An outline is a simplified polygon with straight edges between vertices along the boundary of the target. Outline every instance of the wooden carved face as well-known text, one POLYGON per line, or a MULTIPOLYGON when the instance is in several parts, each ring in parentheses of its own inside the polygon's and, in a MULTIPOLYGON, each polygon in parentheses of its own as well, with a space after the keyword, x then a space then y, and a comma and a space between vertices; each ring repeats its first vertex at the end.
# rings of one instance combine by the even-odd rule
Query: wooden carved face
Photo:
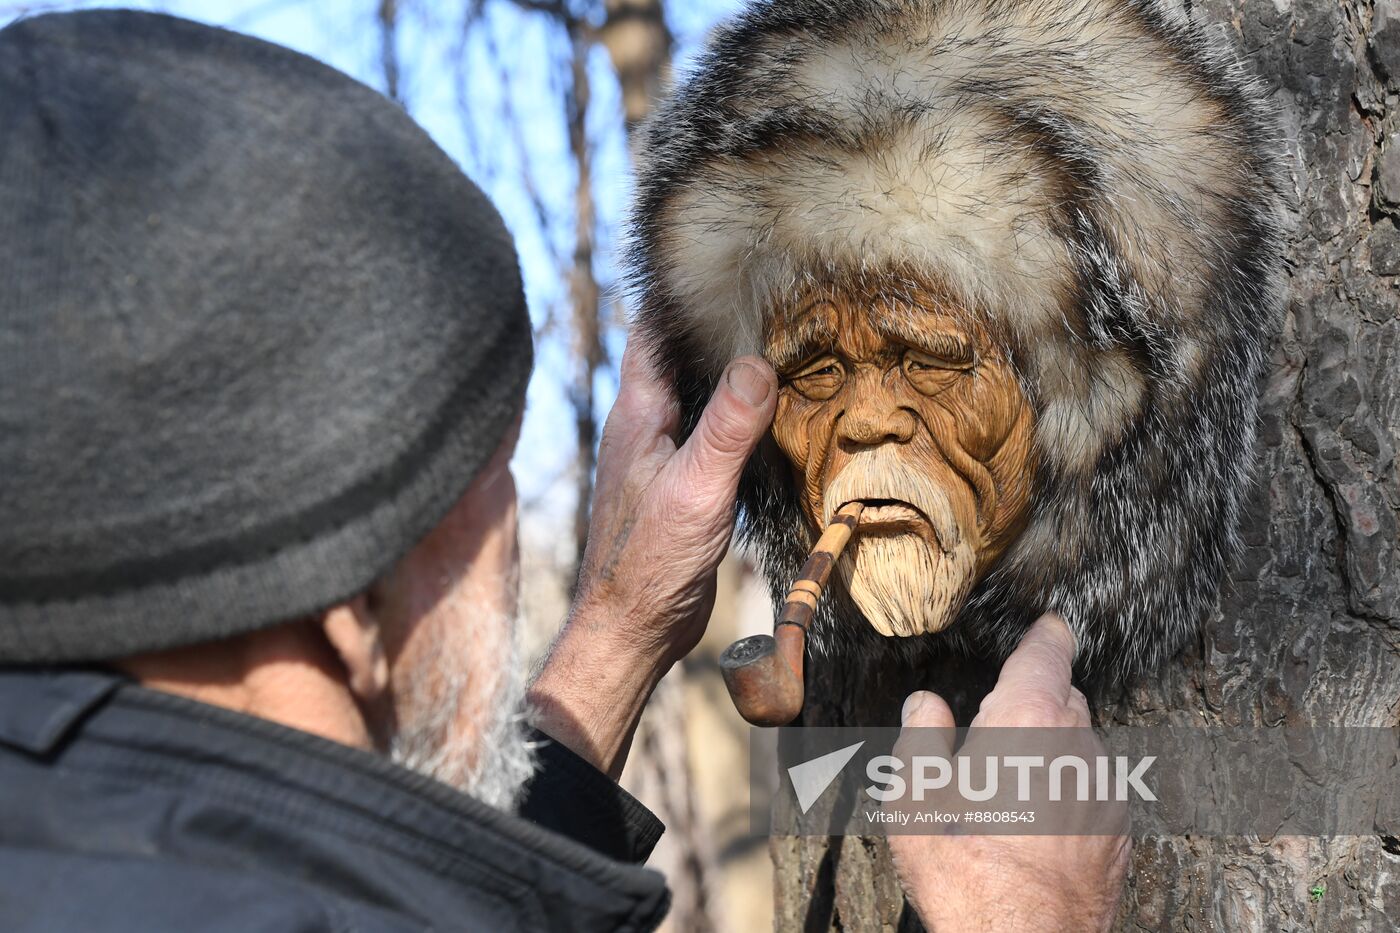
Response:
POLYGON ((765 354, 779 372, 780 392, 772 435, 793 465, 806 519, 819 532, 843 504, 861 499, 866 505, 857 534, 836 568, 853 599, 871 624, 885 636, 909 636, 944 629, 956 616, 971 589, 1021 531, 1029 515, 1034 468, 1033 414, 1007 358, 989 336, 931 291, 901 291, 898 298, 833 289, 807 295, 774 315, 765 338, 765 354))

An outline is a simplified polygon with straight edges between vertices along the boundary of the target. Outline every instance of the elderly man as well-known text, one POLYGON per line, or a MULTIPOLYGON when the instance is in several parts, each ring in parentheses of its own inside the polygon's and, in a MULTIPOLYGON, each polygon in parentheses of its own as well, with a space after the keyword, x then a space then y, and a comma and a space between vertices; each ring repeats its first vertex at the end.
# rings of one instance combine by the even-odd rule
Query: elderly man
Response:
MULTIPOLYGON (((0 672, 0 929, 37 931, 653 929, 669 902, 661 876, 641 867, 662 827, 615 783, 640 713, 657 680, 700 639, 712 601, 715 569, 731 538, 737 476, 774 415, 775 375, 760 359, 735 360, 689 441, 676 447, 676 403, 639 355, 629 354, 601 450, 592 534, 576 602, 543 670, 528 688, 516 650, 516 496, 510 471, 531 360, 530 328, 509 236, 485 198, 396 106, 313 60, 245 37, 154 14, 95 12, 21 20, 0 34, 0 672)), ((1127 848, 1122 840, 905 840, 895 850, 914 905, 939 929, 975 928, 1010 917, 1041 926, 1100 927, 1113 912, 1127 848)), ((999 722, 1082 722, 1086 714, 1068 679, 1073 642, 1063 624, 1048 619, 1031 632, 1000 687, 999 722)), ((910 724, 946 725, 947 707, 921 694, 905 710, 910 724)))

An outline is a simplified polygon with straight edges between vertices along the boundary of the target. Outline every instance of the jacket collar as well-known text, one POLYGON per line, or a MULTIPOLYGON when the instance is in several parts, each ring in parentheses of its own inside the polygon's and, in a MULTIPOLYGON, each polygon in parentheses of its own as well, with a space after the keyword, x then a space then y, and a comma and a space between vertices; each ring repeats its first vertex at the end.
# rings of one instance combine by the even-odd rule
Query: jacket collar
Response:
POLYGON ((85 770, 99 764, 105 776, 160 774, 175 794, 188 790, 190 800, 238 804, 259 813, 259 800, 267 805, 268 820, 258 830, 285 835, 285 856, 273 845, 259 846, 257 858, 288 863, 264 867, 332 880, 394 908, 395 893, 386 878, 361 877, 355 869, 354 850, 368 851, 379 865, 388 856, 450 888, 487 893, 497 901, 527 898, 537 919, 541 910, 574 928, 651 929, 665 913, 670 898, 659 873, 608 859, 588 848, 374 755, 258 718, 141 687, 109 670, 0 670, 0 743, 85 770), (300 834, 303 818, 339 831, 335 844, 319 850, 300 834))
POLYGON ((0 678, 0 742, 19 748, 36 755, 48 754, 67 737, 70 731, 90 710, 104 702, 121 684, 120 679, 110 674, 78 670, 53 675, 23 670, 6 670, 0 678))

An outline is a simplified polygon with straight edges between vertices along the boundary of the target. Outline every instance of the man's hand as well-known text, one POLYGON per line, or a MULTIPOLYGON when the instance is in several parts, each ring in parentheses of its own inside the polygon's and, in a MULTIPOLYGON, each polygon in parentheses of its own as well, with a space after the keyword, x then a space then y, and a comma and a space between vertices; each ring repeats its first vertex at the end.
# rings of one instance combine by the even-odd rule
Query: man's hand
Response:
MULTIPOLYGON (((938 933, 969 931, 1107 931, 1115 916, 1132 845, 1124 835, 891 835, 888 842, 902 886, 927 928, 938 933)), ((1062 619, 1049 614, 1036 621, 1004 665, 996 687, 985 699, 972 723, 965 748, 976 741, 978 727, 1091 727, 1086 698, 1070 683, 1075 641, 1062 619)), ((953 728, 954 719, 946 703, 934 693, 920 691, 907 698, 902 715, 903 727, 953 728)))
POLYGON ((758 357, 743 357, 731 363, 689 440, 677 450, 678 408, 670 392, 652 372, 643 352, 629 350, 624 356, 619 397, 608 418, 601 444, 589 537, 570 623, 616 635, 641 654, 658 658, 668 667, 692 650, 703 634, 714 601, 716 568, 727 551, 734 528, 736 494, 741 470, 771 423, 776 402, 776 378, 770 366, 758 357))
POLYGON ((676 400, 640 350, 629 347, 622 361, 620 391, 601 440, 589 535, 575 599, 567 622, 530 694, 540 728, 615 778, 620 773, 640 712, 656 683, 702 636, 714 601, 716 568, 727 551, 733 532, 738 481, 744 465, 771 423, 778 393, 772 367, 757 357, 742 357, 730 364, 689 440, 678 449, 675 442, 679 416, 676 400))

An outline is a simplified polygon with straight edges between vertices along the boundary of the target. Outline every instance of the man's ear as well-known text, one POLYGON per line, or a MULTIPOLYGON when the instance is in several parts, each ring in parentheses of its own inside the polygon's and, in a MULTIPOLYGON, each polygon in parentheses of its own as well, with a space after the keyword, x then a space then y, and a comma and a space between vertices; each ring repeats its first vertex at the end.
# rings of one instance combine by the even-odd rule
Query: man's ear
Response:
POLYGON ((347 672, 349 688, 361 703, 371 702, 381 697, 387 689, 389 681, 389 667, 378 622, 370 610, 366 599, 362 594, 349 602, 333 608, 326 613, 322 623, 326 637, 342 661, 347 672))

